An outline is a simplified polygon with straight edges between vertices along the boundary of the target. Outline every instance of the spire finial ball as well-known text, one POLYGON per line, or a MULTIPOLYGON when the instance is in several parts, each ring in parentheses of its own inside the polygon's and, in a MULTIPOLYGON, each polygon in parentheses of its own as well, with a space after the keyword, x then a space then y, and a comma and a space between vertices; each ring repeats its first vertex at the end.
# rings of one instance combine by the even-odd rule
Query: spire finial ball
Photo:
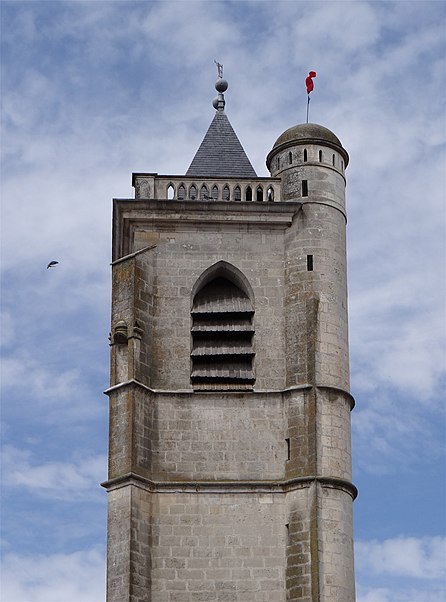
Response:
POLYGON ((228 83, 225 79, 221 78, 219 78, 215 84, 215 89, 220 93, 224 93, 228 88, 228 83))

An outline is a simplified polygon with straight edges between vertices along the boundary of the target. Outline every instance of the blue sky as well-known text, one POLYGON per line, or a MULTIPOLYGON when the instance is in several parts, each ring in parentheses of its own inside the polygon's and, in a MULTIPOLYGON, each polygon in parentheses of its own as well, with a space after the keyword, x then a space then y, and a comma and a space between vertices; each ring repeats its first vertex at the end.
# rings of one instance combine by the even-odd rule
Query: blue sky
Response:
POLYGON ((228 84, 226 112, 258 174, 266 176, 265 158, 277 137, 287 128, 306 119, 305 77, 311 68, 317 72, 309 119, 333 129, 351 155, 347 175, 350 337, 352 390, 357 402, 353 415, 354 481, 360 492, 354 506, 358 602, 439 602, 445 600, 445 288, 446 5, 442 2, 217 2, 2 1, 1 5, 2 41, 2 394, 2 601, 8 602, 101 602, 104 598, 106 495, 98 484, 106 478, 107 431, 108 337, 109 328, 111 198, 132 196, 131 171, 184 174, 212 119, 216 59, 223 63, 228 84), (46 271, 48 260, 59 260, 59 267, 46 271))

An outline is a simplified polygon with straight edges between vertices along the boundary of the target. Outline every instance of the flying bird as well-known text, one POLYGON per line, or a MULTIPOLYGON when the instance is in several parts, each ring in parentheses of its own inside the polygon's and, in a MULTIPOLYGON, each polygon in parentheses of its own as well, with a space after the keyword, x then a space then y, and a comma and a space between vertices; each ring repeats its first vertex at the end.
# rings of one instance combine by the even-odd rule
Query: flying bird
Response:
POLYGON ((60 262, 52 260, 54 261, 50 261, 47 266, 47 269, 53 267, 54 267, 60 262))

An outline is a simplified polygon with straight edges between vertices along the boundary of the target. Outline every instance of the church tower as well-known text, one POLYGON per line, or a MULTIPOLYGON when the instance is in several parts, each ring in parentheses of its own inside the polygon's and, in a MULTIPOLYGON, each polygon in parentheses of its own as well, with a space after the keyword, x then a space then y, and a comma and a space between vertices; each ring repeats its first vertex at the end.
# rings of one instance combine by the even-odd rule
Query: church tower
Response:
POLYGON ((347 323, 345 170, 349 157, 338 138, 323 126, 308 123, 289 128, 277 139, 266 160, 271 176, 258 178, 225 113, 226 82, 219 73, 215 116, 185 176, 133 173, 134 199, 114 199, 113 234, 111 354, 109 476, 104 485, 108 492, 108 545, 107 602, 280 602, 355 602, 351 505, 357 492, 351 481, 350 412, 355 404, 349 392, 348 336, 347 323))

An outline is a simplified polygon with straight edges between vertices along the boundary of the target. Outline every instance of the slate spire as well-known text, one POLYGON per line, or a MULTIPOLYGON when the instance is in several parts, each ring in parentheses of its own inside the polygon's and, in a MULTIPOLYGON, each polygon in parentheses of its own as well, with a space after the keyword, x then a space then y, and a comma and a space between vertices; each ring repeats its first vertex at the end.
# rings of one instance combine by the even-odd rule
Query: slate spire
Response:
POLYGON ((243 148, 224 111, 225 104, 224 93, 228 87, 228 83, 220 74, 219 68, 219 78, 214 86, 219 94, 213 102, 216 113, 203 140, 194 157, 186 173, 187 176, 204 177, 221 177, 236 178, 249 177, 253 178, 257 176, 243 148))

